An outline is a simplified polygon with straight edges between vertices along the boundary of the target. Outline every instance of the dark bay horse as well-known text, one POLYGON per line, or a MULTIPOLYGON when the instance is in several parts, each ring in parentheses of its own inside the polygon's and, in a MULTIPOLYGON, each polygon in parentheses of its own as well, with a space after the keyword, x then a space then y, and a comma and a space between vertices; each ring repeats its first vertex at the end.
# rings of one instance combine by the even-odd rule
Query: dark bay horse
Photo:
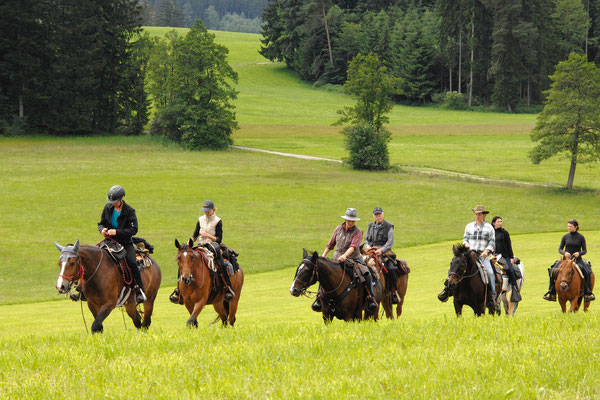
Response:
POLYGON ((314 251, 311 256, 305 248, 303 254, 303 258, 298 267, 290 291, 293 296, 297 297, 304 293, 307 288, 318 282, 321 284, 321 295, 323 319, 327 323, 331 322, 334 317, 345 321, 367 319, 378 319, 379 303, 382 296, 382 286, 378 280, 374 290, 375 300, 378 306, 374 311, 368 311, 366 307, 366 295, 363 285, 353 278, 353 269, 344 266, 340 263, 320 256, 314 251))
MULTIPOLYGON (((394 319, 394 305, 392 302, 392 292, 391 285, 387 282, 388 276, 384 272, 383 267, 383 263, 380 258, 376 259, 377 256, 371 252, 367 252, 365 262, 370 266, 376 268, 379 274, 383 289, 382 299, 381 304, 388 319, 394 319)), ((398 319, 401 315, 408 284, 408 273, 401 275, 397 274, 396 279, 396 283, 398 302, 396 306, 396 316, 398 319)))
MULTIPOLYGON (((485 312, 487 296, 490 295, 482 278, 477 263, 478 255, 462 244, 455 244, 453 248, 454 257, 451 261, 448 275, 447 286, 453 291, 455 312, 457 316, 461 316, 463 305, 469 305, 477 316, 482 316, 485 312)), ((491 314, 495 314, 495 307, 489 306, 487 311, 491 314)), ((501 287, 497 282, 496 287, 497 293, 500 293, 501 287)))
POLYGON ((80 245, 78 239, 75 245, 61 246, 55 243, 61 254, 59 261, 60 273, 56 285, 58 292, 62 294, 68 293, 74 283, 79 283, 87 301, 89 309, 94 317, 91 329, 92 333, 103 332, 103 322, 115 307, 124 305, 136 328, 146 328, 150 326, 154 303, 161 281, 161 271, 155 260, 151 258, 152 266, 141 271, 142 278, 147 299, 143 304, 143 321, 137 310, 135 300, 135 293, 125 285, 125 280, 119 267, 106 250, 94 245, 80 245))
POLYGON ((235 297, 229 301, 225 300, 223 291, 218 282, 219 277, 217 273, 210 269, 208 260, 202 250, 193 248, 193 242, 190 238, 189 243, 181 245, 175 238, 175 245, 178 250, 177 261, 180 272, 180 278, 178 284, 179 293, 183 298, 184 304, 190 314, 187 324, 188 327, 198 327, 197 318, 205 305, 212 304, 219 316, 224 327, 229 323, 232 327, 236 320, 236 314, 244 280, 244 274, 241 268, 229 277, 235 293, 235 297))
MULTIPOLYGON (((583 299, 583 288, 584 282, 582 277, 575 264, 574 260, 569 257, 565 259, 562 259, 555 282, 555 287, 559 304, 560 304, 563 313, 566 312, 566 304, 568 300, 570 303, 570 307, 569 312, 577 312, 579 309, 583 299)), ((584 311, 588 311, 590 303, 589 301, 584 303, 584 311)), ((592 290, 595 283, 595 277, 592 272, 591 279, 592 290)))

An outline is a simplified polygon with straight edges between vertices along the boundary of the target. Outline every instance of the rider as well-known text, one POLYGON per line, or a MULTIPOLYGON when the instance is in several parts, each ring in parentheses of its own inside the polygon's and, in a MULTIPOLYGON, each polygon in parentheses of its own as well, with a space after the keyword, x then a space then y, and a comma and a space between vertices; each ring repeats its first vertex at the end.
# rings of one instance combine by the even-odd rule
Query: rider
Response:
MULTIPOLYGON (((514 291, 519 292, 519 290, 513 264, 514 262, 514 256, 509 232, 502 227, 503 221, 501 217, 495 216, 492 220, 492 225, 495 231, 495 255, 501 255, 500 264, 503 259, 508 268, 506 270, 509 282, 512 286, 514 291)), ((520 293, 519 295, 516 297, 520 297, 520 293)))
MULTIPOLYGON (((215 208, 213 200, 206 200, 200 210, 205 214, 200 216, 196 224, 195 230, 191 238, 194 243, 198 238, 198 244, 204 247, 212 253, 219 272, 224 280, 224 296, 227 301, 231 300, 235 296, 225 264, 220 247, 223 235, 222 220, 215 213, 215 208)), ((177 287, 170 297, 170 301, 177 304, 180 303, 179 292, 177 287)))
MULTIPOLYGON (((373 211, 374 222, 369 223, 366 235, 365 236, 365 251, 372 247, 376 248, 375 254, 380 257, 388 252, 391 252, 394 240, 394 225, 384 219, 384 213, 381 207, 375 207, 373 211)), ((396 281, 397 275, 397 268, 393 259, 388 258, 385 264, 388 271, 388 275, 392 290, 392 304, 398 304, 396 281)))
MULTIPOLYGON (((493 227, 489 223, 485 222, 485 216, 490 212, 485 210, 485 206, 477 205, 473 210, 475 217, 475 221, 468 224, 465 228, 463 239, 463 244, 468 248, 477 253, 486 271, 492 296, 488 300, 488 306, 496 307, 494 301, 496 297, 495 286, 495 276, 490 261, 487 257, 490 253, 494 251, 495 245, 495 232, 493 227)), ((450 289, 446 286, 442 292, 438 295, 438 299, 444 303, 450 295, 450 289)))
MULTIPOLYGON (((579 228, 578 220, 572 219, 567 223, 568 233, 563 236, 559 248, 559 253, 566 257, 572 257, 584 276, 585 283, 584 288, 584 299, 586 302, 595 300, 595 296, 592 292, 591 283, 591 266, 581 257, 587 253, 586 241, 584 236, 578 232, 579 228)), ((549 291, 544 295, 543 299, 550 301, 556 301, 556 293, 554 283, 554 278, 550 272, 550 284, 549 291)))
POLYGON ((108 202, 103 209, 100 222, 98 224, 98 230, 103 234, 105 238, 109 238, 121 244, 126 249, 126 259, 135 280, 136 303, 141 303, 146 301, 141 275, 137 264, 135 247, 132 240, 132 236, 136 234, 138 230, 138 223, 135 210, 124 201, 125 191, 119 184, 110 188, 107 198, 108 202))
MULTIPOLYGON (((324 257, 338 245, 334 253, 334 259, 342 264, 349 258, 355 263, 363 277, 367 293, 367 307, 370 312, 377 308, 377 304, 374 299, 372 287, 373 281, 369 269, 363 262, 359 249, 360 243, 362 239, 362 232, 355 224, 356 221, 360 220, 357 216, 357 210, 353 208, 348 208, 345 215, 341 217, 346 221, 336 228, 322 255, 324 257)), ((312 306, 313 311, 321 311, 322 305, 318 295, 312 306)))

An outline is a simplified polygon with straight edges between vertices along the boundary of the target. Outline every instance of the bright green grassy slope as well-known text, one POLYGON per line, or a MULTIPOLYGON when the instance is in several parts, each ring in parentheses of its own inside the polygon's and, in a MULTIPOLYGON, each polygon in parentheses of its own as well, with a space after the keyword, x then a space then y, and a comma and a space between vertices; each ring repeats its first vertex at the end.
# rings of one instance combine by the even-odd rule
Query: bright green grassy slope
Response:
MULTIPOLYGON (((392 164, 436 168, 491 177, 565 186, 570 162, 563 158, 552 159, 536 166, 529 161, 527 153, 533 146, 529 139, 529 134, 535 123, 535 115, 461 111, 446 111, 424 107, 408 107, 397 105, 390 115, 390 129, 394 134, 389 146, 392 164)), ((339 134, 340 128, 330 126, 337 118, 336 110, 353 103, 351 98, 341 93, 315 88, 301 81, 281 63, 270 63, 258 53, 260 35, 223 32, 215 31, 216 41, 230 48, 230 61, 239 75, 239 99, 235 102, 241 129, 234 136, 235 144, 272 150, 340 159, 345 156, 343 137, 339 134)), ((575 187, 600 189, 600 171, 596 166, 579 165, 577 170, 575 187)), ((163 35, 169 28, 145 28, 152 34, 163 35)))
MULTIPOLYGON (((595 191, 568 193, 559 189, 517 187, 461 182, 447 178, 431 178, 403 173, 376 174, 351 171, 337 163, 317 162, 235 150, 220 152, 190 152, 162 146, 149 139, 124 137, 64 138, 32 138, 0 139, 0 156, 5 164, 0 173, 0 201, 3 205, 3 216, 0 220, 3 244, 0 248, 0 304, 49 299, 55 296, 52 282, 56 281, 58 252, 51 242, 72 243, 79 238, 84 243, 97 243, 101 238, 96 228, 108 189, 117 182, 127 189, 127 199, 137 210, 141 234, 157 247, 156 258, 164 271, 164 283, 174 284, 176 273, 174 239, 187 240, 193 232, 202 200, 209 198, 216 202, 217 212, 224 220, 225 243, 241 252, 240 261, 249 273, 279 269, 296 265, 302 248, 322 250, 347 207, 357 207, 361 219, 359 226, 365 230, 373 207, 380 204, 386 211, 386 217, 397 225, 396 248, 461 239, 465 224, 472 219, 471 207, 482 203, 504 218, 506 226, 512 234, 556 231, 549 243, 551 251, 539 252, 544 258, 543 266, 553 257, 568 218, 578 217, 584 232, 600 228, 595 209, 597 198, 595 191), (25 297, 22 291, 22 285, 31 289, 25 297)), ((591 251, 596 242, 589 240, 591 251)), ((407 255, 410 262, 415 258, 407 255)))

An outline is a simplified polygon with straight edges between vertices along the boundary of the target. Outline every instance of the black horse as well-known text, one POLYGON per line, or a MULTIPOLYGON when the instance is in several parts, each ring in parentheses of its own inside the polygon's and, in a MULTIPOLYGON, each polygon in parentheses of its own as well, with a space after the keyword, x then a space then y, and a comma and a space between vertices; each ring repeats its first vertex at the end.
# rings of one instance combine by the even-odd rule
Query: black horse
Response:
MULTIPOLYGON (((453 246, 454 256, 450 263, 450 268, 446 284, 449 290, 453 293, 454 299, 454 306, 457 317, 461 315, 463 306, 467 305, 471 307, 476 315, 480 316, 485 313, 486 303, 490 314, 494 314, 496 310, 495 304, 496 298, 490 303, 491 291, 484 282, 477 264, 478 260, 478 255, 462 244, 457 244, 453 246)), ((502 287, 496 285, 497 294, 502 287)))
POLYGON ((303 249, 303 258, 298 267, 290 291, 293 296, 297 297, 304 293, 307 288, 318 282, 320 283, 320 294, 323 307, 322 311, 324 321, 327 323, 332 321, 334 317, 345 321, 367 319, 378 319, 379 304, 382 296, 382 286, 378 280, 375 286, 374 294, 378 307, 373 311, 368 311, 366 307, 366 291, 363 285, 354 278, 353 269, 342 264, 324 257, 320 257, 317 252, 313 252, 311 256, 305 248, 303 249))

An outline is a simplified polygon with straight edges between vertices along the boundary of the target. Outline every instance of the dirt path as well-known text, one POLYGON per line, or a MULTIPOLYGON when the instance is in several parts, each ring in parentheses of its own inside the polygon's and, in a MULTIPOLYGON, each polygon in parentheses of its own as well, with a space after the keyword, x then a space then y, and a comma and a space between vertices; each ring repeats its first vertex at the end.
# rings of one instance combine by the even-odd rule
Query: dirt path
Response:
MULTIPOLYGON (((410 173, 427 175, 432 176, 439 176, 456 178, 461 180, 479 182, 521 186, 534 187, 560 187, 560 185, 554 184, 548 184, 536 182, 531 182, 508 179, 497 178, 493 178, 472 174, 445 170, 433 168, 410 165, 399 165, 400 168, 410 173)), ((303 155, 297 154, 280 152, 254 148, 232 145, 231 147, 242 150, 260 152, 282 156, 310 160, 324 161, 342 163, 342 160, 303 155)))

